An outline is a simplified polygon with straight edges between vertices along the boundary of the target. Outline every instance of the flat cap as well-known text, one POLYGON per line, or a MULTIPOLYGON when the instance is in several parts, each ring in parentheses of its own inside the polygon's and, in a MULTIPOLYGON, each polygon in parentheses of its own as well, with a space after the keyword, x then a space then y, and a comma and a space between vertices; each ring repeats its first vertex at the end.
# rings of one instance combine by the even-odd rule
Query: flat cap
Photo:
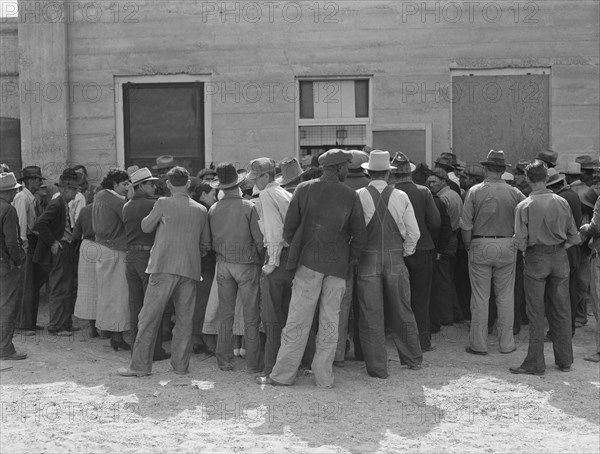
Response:
POLYGON ((361 165, 369 161, 369 154, 363 151, 357 150, 349 150, 352 155, 352 160, 348 166, 349 170, 358 170, 362 171, 361 165))
POLYGON ((351 162, 353 156, 351 152, 338 149, 331 149, 319 156, 318 161, 321 166, 331 166, 341 164, 347 162, 351 162))

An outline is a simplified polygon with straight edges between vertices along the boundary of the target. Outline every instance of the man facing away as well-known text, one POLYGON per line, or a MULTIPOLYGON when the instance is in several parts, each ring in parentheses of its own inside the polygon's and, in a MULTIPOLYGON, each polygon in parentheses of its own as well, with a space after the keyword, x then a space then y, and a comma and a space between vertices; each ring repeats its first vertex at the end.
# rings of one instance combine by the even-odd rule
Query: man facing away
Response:
POLYGON ((519 367, 510 368, 510 373, 519 374, 544 375, 546 366, 544 356, 544 304, 545 290, 548 290, 548 310, 547 315, 552 336, 555 362, 560 370, 566 372, 570 371, 573 360, 571 321, 569 298, 569 264, 566 249, 572 245, 579 244, 580 239, 571 210, 566 200, 546 188, 547 169, 543 161, 537 160, 526 168, 526 174, 532 190, 531 195, 517 206, 515 216, 515 240, 520 250, 524 252, 524 277, 527 312, 529 320, 529 347, 527 356, 519 367))
MULTIPOLYGON (((142 221, 152 210, 156 201, 155 195, 155 182, 159 179, 153 177, 149 169, 143 168, 132 173, 130 177, 134 191, 132 199, 123 206, 123 218, 127 240, 126 276, 129 292, 130 326, 131 335, 134 342, 138 331, 138 317, 142 307, 149 277, 146 271, 155 238, 155 231, 146 234, 141 227, 142 221)), ((166 353, 162 347, 162 329, 157 334, 153 357, 154 361, 162 360, 170 358, 170 354, 166 353)))
POLYGON ((151 374, 153 353, 158 332, 160 328, 163 314, 169 300, 173 298, 176 320, 171 346, 171 366, 176 374, 187 374, 192 346, 192 329, 197 283, 201 275, 201 256, 210 249, 210 233, 206 208, 191 199, 188 193, 190 182, 188 171, 181 167, 174 167, 167 174, 167 185, 172 197, 163 197, 156 202, 149 215, 144 218, 141 225, 143 231, 148 234, 156 229, 156 236, 146 271, 150 276, 142 308, 139 315, 138 330, 134 345, 131 362, 129 368, 121 368, 117 371, 124 376, 142 376, 151 374))
POLYGON ((17 182, 13 173, 3 172, 0 175, 0 277, 1 281, 0 288, 0 360, 22 360, 27 358, 26 354, 17 352, 12 341, 15 326, 14 325, 19 299, 19 288, 22 284, 22 271, 21 266, 26 259, 19 240, 19 226, 17 212, 11 204, 20 186, 17 182))
POLYGON ((397 152, 392 164, 396 168, 391 170, 396 189, 403 191, 409 198, 416 218, 420 235, 413 255, 404 257, 404 261, 409 272, 411 307, 418 327, 420 345, 423 352, 432 351, 436 347, 431 345, 430 315, 429 310, 433 273, 433 263, 435 256, 435 244, 433 238, 437 237, 441 223, 441 218, 430 190, 424 186, 416 185, 412 180, 411 174, 415 167, 402 152, 397 152))
POLYGON ((498 315, 498 328, 499 348, 502 353, 510 353, 516 350, 513 331, 514 313, 514 290, 517 253, 513 238, 514 230, 514 214, 516 206, 525 198, 519 190, 505 183, 501 177, 506 168, 504 152, 491 150, 486 160, 479 163, 485 167, 485 177, 484 181, 471 187, 467 194, 460 223, 463 241, 468 252, 469 260, 469 273, 472 291, 471 298, 471 311, 470 344, 466 349, 467 354, 487 355, 488 317, 491 287, 493 285, 498 315))
POLYGON ((352 154, 338 149, 332 149, 321 155, 318 160, 325 170, 320 178, 304 182, 297 187, 289 207, 284 226, 284 240, 291 246, 287 269, 296 269, 287 322, 282 332, 282 339, 276 362, 270 375, 256 378, 258 384, 292 385, 305 350, 317 304, 319 308, 319 328, 316 344, 316 351, 312 364, 317 386, 332 388, 334 380, 333 362, 337 345, 340 306, 346 287, 346 282, 351 264, 356 264, 366 240, 366 229, 361 205, 357 193, 344 184, 352 154))
POLYGON ((413 371, 421 368, 422 354, 419 342, 419 332, 411 306, 410 285, 409 273, 403 258, 414 254, 420 234, 418 225, 411 202, 405 193, 388 185, 388 180, 391 169, 389 151, 373 150, 369 157, 369 162, 361 166, 368 171, 372 181, 367 187, 357 191, 363 209, 368 236, 367 242, 359 260, 357 270, 357 287, 360 310, 359 323, 359 331, 367 372, 370 376, 384 379, 388 377, 386 342, 384 316, 384 302, 387 303, 390 330, 402 364, 407 364, 413 371))
POLYGON ((266 336, 263 375, 270 374, 275 363, 280 346, 281 332, 286 323, 289 306, 293 276, 293 272, 286 269, 289 252, 289 247, 283 238, 283 231, 284 223, 292 195, 275 180, 275 161, 269 158, 259 158, 250 162, 250 172, 247 179, 254 183, 256 189, 260 191, 255 203, 259 218, 259 225, 264 236, 264 245, 266 249, 265 263, 262 268, 263 278, 261 282, 261 318, 266 336))
POLYGON ((259 303, 259 290, 260 268, 263 245, 263 236, 258 225, 258 214, 252 201, 242 198, 239 187, 247 175, 246 171, 239 173, 232 163, 221 163, 216 169, 218 179, 210 183, 212 187, 222 190, 224 197, 209 209, 209 219, 212 235, 213 248, 217 255, 217 277, 219 304, 217 312, 218 324, 218 332, 216 353, 218 366, 223 371, 233 371, 233 325, 237 295, 240 291, 243 310, 247 373, 260 373, 260 350, 259 327, 260 322, 259 303))

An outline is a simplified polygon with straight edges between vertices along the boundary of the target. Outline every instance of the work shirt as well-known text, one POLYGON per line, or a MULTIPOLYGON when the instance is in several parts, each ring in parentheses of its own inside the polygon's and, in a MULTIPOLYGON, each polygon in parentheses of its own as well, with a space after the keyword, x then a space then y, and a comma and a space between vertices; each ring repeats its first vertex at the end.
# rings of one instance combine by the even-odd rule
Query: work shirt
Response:
POLYGON ((253 202, 244 198, 237 192, 224 192, 223 198, 213 205, 208 212, 213 249, 217 255, 217 261, 242 264, 260 264, 260 258, 263 247, 263 236, 258 223, 258 214, 253 202))
POLYGON ((437 195, 441 201, 446 206, 447 212, 451 222, 452 230, 455 231, 460 227, 460 220, 462 212, 463 207, 463 203, 461 198, 459 194, 448 186, 446 186, 439 191, 437 195))
MULTIPOLYGON (((404 241, 404 255, 407 256, 414 254, 417 243, 420 237, 419 227, 416 219, 413 207, 406 193, 396 189, 391 193, 387 208, 396 224, 401 235, 404 241)), ((373 199, 366 187, 357 191, 363 210, 365 221, 365 225, 368 226, 371 219, 375 213, 376 209, 373 199)), ((372 186, 381 194, 388 185, 386 181, 382 180, 374 180, 369 183, 368 187, 372 186)))
POLYGON ((471 187, 467 193, 460 222, 460 228, 465 231, 472 230, 472 236, 495 236, 512 237, 514 233, 514 227, 515 207, 526 198, 519 190, 507 184, 502 180, 487 179, 471 187))
MULTIPOLYGON (((74 226, 80 214, 82 209, 86 206, 86 199, 85 195, 78 191, 74 199, 68 203, 69 223, 66 225, 74 226)), ((60 196, 60 192, 58 192, 53 195, 52 199, 55 199, 60 196)))
POLYGON ((548 189, 533 192, 517 206, 515 216, 515 239, 520 250, 525 252, 528 246, 543 245, 552 246, 567 242, 571 244, 579 244, 580 239, 570 207, 565 200, 548 189))
POLYGON ((271 182, 260 192, 256 201, 256 208, 259 218, 259 226, 264 238, 264 245, 267 250, 267 265, 279 266, 281 253, 286 244, 283 238, 283 228, 285 219, 292 196, 289 192, 284 189, 276 182, 271 182))
POLYGON ((155 232, 145 233, 141 227, 141 222, 152 210, 157 199, 148 197, 142 194, 134 193, 132 199, 123 206, 123 218, 127 240, 127 246, 137 245, 138 246, 153 246, 155 238, 155 232))
POLYGON ((33 234, 33 229, 37 216, 35 208, 36 202, 35 196, 24 186, 21 192, 17 193, 12 203, 17 213, 20 230, 19 235, 25 245, 28 245, 27 235, 33 234))
POLYGON ((426 187, 418 185, 411 181, 400 182, 395 185, 396 189, 404 192, 408 197, 412 205, 420 232, 420 237, 417 244, 416 249, 421 250, 431 250, 435 249, 434 239, 439 233, 441 222, 440 214, 437 208, 430 190, 426 187))

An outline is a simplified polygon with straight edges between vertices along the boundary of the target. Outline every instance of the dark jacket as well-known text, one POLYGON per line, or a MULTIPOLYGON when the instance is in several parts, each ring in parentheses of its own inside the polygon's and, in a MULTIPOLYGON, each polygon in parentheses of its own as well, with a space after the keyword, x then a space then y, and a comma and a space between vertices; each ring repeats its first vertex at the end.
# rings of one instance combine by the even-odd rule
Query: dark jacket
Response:
POLYGON ((430 190, 424 186, 417 185, 410 181, 405 182, 396 183, 395 188, 401 190, 407 194, 412 205, 421 235, 417 244, 417 250, 430 250, 435 249, 434 237, 439 234, 441 222, 440 214, 437 208, 430 190))
POLYGON ((305 182, 298 185, 289 206, 284 225, 284 239, 290 246, 287 269, 292 270, 301 265, 327 276, 335 276, 347 280, 350 262, 357 263, 367 239, 367 232, 361 202, 356 192, 336 178, 325 175, 319 179, 305 182))
MULTIPOLYGON (((16 210, 8 201, 0 198, 0 256, 2 261, 8 263, 9 267, 19 266, 25 261, 25 255, 20 243, 18 218, 16 210)), ((3 317, 9 316, 6 314, 2 314, 3 317)))
POLYGON ((438 235, 433 238, 436 248, 436 252, 440 254, 444 254, 447 250, 451 240, 453 233, 450 218, 447 212, 446 206, 444 204, 437 195, 433 195, 434 202, 440 214, 441 223, 438 235))
POLYGON ((39 233, 38 240, 32 261, 40 265, 48 271, 52 265, 52 258, 51 247, 54 242, 61 240, 65 232, 67 216, 67 205, 61 196, 51 201, 43 213, 37 220, 33 229, 39 233))
POLYGON ((154 243, 156 232, 146 233, 141 230, 141 222, 152 210, 157 199, 148 197, 135 192, 133 198, 123 206, 123 218, 127 240, 127 246, 135 245, 140 246, 152 246, 154 243))

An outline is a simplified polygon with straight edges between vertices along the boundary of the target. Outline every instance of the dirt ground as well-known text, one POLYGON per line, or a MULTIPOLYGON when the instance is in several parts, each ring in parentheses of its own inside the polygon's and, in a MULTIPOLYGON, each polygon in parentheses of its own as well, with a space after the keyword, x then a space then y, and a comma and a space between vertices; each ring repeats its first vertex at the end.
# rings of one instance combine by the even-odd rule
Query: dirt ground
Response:
MULTIPOLYGON (((189 375, 181 377, 169 371, 169 362, 155 363, 153 376, 127 379, 116 374, 119 367, 128 365, 129 352, 113 352, 106 339, 88 339, 86 329, 69 338, 49 338, 45 332, 36 337, 14 336, 17 348, 30 354, 26 361, 0 363, 0 367, 14 366, 0 373, 0 449, 1 453, 200 452, 301 452, 316 453, 419 452, 428 453, 451 452, 547 452, 600 453, 600 369, 598 364, 586 362, 581 358, 593 350, 594 331, 591 323, 578 331, 574 339, 575 362, 571 373, 564 373, 554 368, 551 344, 546 344, 547 371, 545 377, 510 375, 507 367, 519 365, 527 352, 527 326, 517 338, 518 350, 510 355, 499 354, 496 336, 490 335, 490 355, 478 358, 463 352, 468 342, 468 325, 447 326, 433 339, 438 350, 425 354, 423 370, 413 372, 401 366, 390 344, 390 376, 386 381, 368 377, 363 363, 348 360, 344 368, 335 368, 336 380, 334 389, 316 389, 312 375, 301 375, 294 387, 257 386, 244 370, 244 361, 237 358, 235 372, 220 372, 213 357, 193 355, 189 375)), ((42 318, 48 312, 42 307, 42 318)))

